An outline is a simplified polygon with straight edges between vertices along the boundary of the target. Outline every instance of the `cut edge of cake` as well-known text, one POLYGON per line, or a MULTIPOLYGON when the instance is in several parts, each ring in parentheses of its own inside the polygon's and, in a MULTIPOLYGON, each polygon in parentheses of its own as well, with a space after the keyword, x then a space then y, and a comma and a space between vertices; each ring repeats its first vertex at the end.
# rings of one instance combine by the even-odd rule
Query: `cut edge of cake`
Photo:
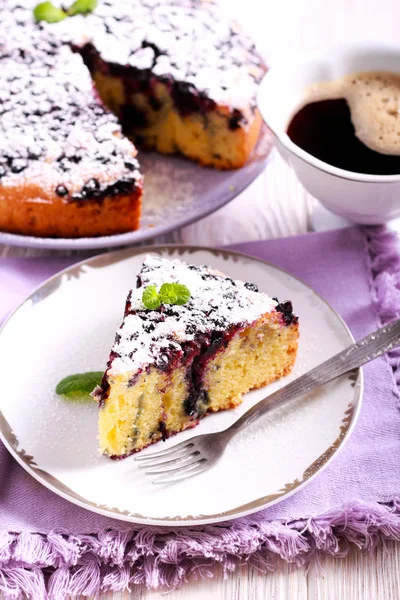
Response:
MULTIPOLYGON (((119 116, 126 132, 131 135, 141 150, 154 150, 162 154, 172 155, 177 154, 199 163, 202 167, 212 167, 222 170, 238 169, 246 164, 259 138, 262 124, 262 119, 257 107, 245 117, 238 109, 234 110, 223 104, 219 105, 207 99, 208 108, 204 110, 183 112, 173 99, 170 85, 162 81, 155 81, 145 92, 130 92, 128 97, 119 77, 107 74, 106 66, 98 66, 93 72, 93 78, 101 98, 112 111, 119 116)), ((193 99, 200 96, 194 88, 191 92, 193 99)))

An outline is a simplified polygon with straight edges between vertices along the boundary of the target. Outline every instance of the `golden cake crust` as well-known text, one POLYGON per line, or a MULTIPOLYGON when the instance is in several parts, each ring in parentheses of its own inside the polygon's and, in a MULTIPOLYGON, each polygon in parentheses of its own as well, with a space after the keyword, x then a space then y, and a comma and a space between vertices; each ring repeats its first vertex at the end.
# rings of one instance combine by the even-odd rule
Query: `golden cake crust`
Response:
POLYGON ((35 236, 71 238, 100 236, 128 232, 138 228, 140 221, 142 188, 137 186, 135 192, 128 195, 106 196, 100 202, 92 201, 78 201, 68 202, 54 194, 47 194, 32 183, 15 185, 0 189, 0 229, 6 232, 35 236))

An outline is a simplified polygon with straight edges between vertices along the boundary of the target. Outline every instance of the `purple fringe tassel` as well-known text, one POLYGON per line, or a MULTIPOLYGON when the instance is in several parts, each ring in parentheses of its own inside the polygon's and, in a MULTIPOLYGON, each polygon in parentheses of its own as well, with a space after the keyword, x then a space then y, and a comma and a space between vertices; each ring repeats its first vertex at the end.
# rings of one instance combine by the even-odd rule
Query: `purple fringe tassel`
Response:
MULTIPOLYGON (((383 325, 396 319, 400 318, 400 263, 399 240, 396 234, 383 227, 365 227, 364 232, 366 239, 369 263, 372 275, 372 291, 374 298, 377 317, 383 325)), ((398 399, 398 405, 400 409, 400 395, 398 387, 400 383, 400 349, 396 349, 387 355, 388 361, 393 370, 394 375, 393 390, 398 399)))
MULTIPOLYGON (((261 513, 228 523, 168 531, 164 528, 137 527, 124 533, 113 530, 90 535, 73 535, 60 531, 48 534, 0 532, 0 594, 14 600, 26 596, 35 600, 62 600, 71 595, 96 596, 101 592, 114 591, 126 591, 140 583, 152 589, 163 587, 172 590, 190 579, 213 577, 217 564, 225 577, 244 561, 263 572, 273 571, 279 558, 301 567, 322 555, 344 557, 352 546, 367 551, 373 549, 380 540, 388 539, 400 541, 400 503, 393 502, 389 505, 353 501, 340 508, 333 509, 322 515, 290 522, 267 522, 261 513)), ((372 273, 371 285, 378 317, 383 324, 400 317, 400 254, 396 251, 397 238, 384 227, 364 229, 369 265, 372 273)), ((400 382, 400 351, 394 351, 387 357, 394 373, 393 386, 396 397, 400 398, 397 386, 400 382)))

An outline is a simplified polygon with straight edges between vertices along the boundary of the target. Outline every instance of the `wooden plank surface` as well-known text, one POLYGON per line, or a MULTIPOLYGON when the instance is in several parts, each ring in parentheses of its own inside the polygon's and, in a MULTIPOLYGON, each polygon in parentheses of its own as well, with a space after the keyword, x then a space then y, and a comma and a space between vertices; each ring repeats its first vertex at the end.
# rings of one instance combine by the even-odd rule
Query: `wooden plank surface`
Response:
MULTIPOLYGON (((166 596, 178 600, 199 600, 206 597, 227 600, 400 600, 400 548, 391 542, 381 546, 368 555, 355 551, 346 559, 321 558, 322 571, 315 564, 309 568, 294 568, 282 562, 276 572, 265 575, 244 566, 225 581, 218 573, 215 579, 190 583, 166 596)), ((338 43, 368 39, 397 42, 400 18, 400 4, 394 0, 340 0, 331 3, 325 0, 223 0, 231 12, 242 21, 255 38, 270 64, 289 57, 300 49, 313 50, 338 43)), ((179 241, 212 245, 306 233, 310 228, 310 217, 315 202, 298 184, 294 175, 279 157, 274 156, 264 173, 238 198, 215 214, 160 241, 179 241)), ((148 591, 142 588, 134 588, 130 594, 105 594, 102 600, 155 600, 164 597, 165 592, 148 591)), ((0 246, 0 256, 33 256, 43 252, 0 246)))

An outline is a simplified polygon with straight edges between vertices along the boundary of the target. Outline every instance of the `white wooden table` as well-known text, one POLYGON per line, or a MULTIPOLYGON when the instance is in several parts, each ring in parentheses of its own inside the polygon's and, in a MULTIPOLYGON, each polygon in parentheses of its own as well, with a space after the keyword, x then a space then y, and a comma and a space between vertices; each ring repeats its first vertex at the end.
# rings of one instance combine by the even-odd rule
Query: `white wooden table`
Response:
MULTIPOLYGON (((400 600, 400 546, 389 543, 368 555, 353 552, 347 559, 321 558, 322 570, 313 565, 309 568, 293 568, 282 562, 274 573, 264 575, 244 566, 224 581, 217 570, 215 579, 190 583, 168 595, 175 600, 196 600, 207 597, 227 600, 400 600)), ((299 50, 314 50, 336 44, 364 39, 397 42, 399 37, 400 5, 397 0, 338 0, 331 2, 323 0, 223 0, 229 9, 245 26, 255 39, 270 64, 288 58, 299 50)), ((275 156, 265 171, 244 193, 223 209, 199 222, 158 241, 171 241, 215 245, 305 233, 309 230, 314 201, 299 185, 294 175, 279 157, 275 156)), ((129 594, 107 594, 103 598, 118 600, 132 598, 154 600, 162 597, 165 592, 153 592, 137 588, 129 594)), ((29 256, 43 254, 43 252, 0 246, 0 256, 29 256)))

